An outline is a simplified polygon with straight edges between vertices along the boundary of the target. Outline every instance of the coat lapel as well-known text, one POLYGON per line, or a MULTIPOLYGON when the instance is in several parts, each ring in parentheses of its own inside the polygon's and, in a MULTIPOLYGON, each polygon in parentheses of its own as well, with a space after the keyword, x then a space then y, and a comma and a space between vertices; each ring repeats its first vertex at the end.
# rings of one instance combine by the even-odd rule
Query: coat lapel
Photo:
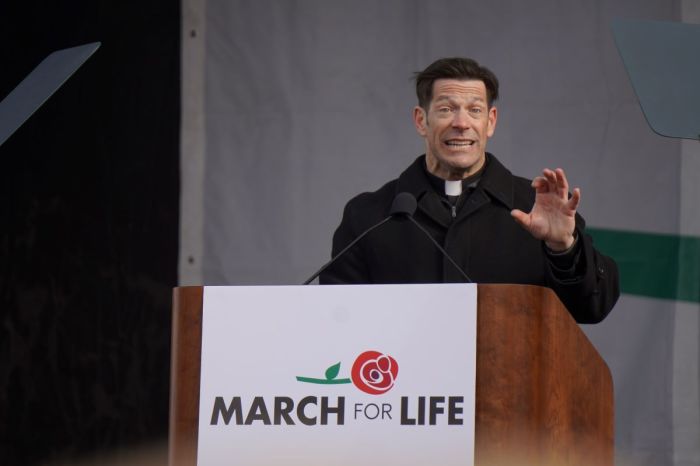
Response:
POLYGON ((426 175, 423 166, 423 160, 424 156, 422 155, 415 160, 400 176, 397 183, 395 195, 401 192, 408 192, 414 195, 417 201, 417 210, 445 228, 449 227, 452 220, 449 212, 442 203, 439 195, 435 192, 426 175))
POLYGON ((512 176, 509 170, 504 167, 492 154, 487 153, 487 166, 476 188, 463 205, 458 214, 456 221, 461 221, 467 218, 481 208, 491 203, 500 204, 508 210, 513 210, 514 189, 512 176))

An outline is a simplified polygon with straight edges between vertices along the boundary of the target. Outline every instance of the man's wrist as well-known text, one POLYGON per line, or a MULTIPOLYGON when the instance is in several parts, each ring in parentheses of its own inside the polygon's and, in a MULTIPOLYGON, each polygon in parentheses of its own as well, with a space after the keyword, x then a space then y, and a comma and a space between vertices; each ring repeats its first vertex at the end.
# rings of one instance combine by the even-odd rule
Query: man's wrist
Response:
POLYGON ((559 242, 544 241, 548 250, 553 253, 558 255, 567 253, 573 249, 577 242, 577 236, 575 230, 566 240, 559 242))

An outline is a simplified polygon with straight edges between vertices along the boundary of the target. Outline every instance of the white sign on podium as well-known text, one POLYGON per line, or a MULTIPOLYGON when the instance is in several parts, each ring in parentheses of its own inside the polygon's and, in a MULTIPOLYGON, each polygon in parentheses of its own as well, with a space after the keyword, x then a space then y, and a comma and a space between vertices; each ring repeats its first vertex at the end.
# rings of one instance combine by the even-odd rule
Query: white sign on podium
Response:
POLYGON ((237 465, 405 465, 473 465, 476 355, 476 284, 439 284, 431 285, 389 285, 250 287, 204 287, 198 450, 198 466, 237 465))

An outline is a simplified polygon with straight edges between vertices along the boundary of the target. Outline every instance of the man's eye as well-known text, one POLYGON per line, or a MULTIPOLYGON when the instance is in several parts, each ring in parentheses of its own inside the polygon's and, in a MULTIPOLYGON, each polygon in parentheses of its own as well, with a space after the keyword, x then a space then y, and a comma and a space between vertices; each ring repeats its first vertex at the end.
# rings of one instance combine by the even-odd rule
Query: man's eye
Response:
POLYGON ((475 107, 470 109, 470 112, 475 114, 479 114, 483 112, 483 109, 479 107, 475 107))
POLYGON ((451 108, 449 107, 440 107, 439 109, 438 107, 438 112, 441 113, 447 113, 451 112, 451 108))

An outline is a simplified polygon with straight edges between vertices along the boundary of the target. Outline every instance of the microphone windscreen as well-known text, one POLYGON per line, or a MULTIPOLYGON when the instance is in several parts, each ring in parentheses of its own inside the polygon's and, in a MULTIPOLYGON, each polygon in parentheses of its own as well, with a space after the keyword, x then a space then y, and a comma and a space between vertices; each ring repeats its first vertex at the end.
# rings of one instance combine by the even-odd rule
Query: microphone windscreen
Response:
POLYGON ((417 202, 415 197, 410 193, 406 192, 402 192, 397 194, 392 203, 391 208, 389 213, 392 217, 397 214, 404 214, 409 216, 413 216, 416 210, 417 206, 417 202))

